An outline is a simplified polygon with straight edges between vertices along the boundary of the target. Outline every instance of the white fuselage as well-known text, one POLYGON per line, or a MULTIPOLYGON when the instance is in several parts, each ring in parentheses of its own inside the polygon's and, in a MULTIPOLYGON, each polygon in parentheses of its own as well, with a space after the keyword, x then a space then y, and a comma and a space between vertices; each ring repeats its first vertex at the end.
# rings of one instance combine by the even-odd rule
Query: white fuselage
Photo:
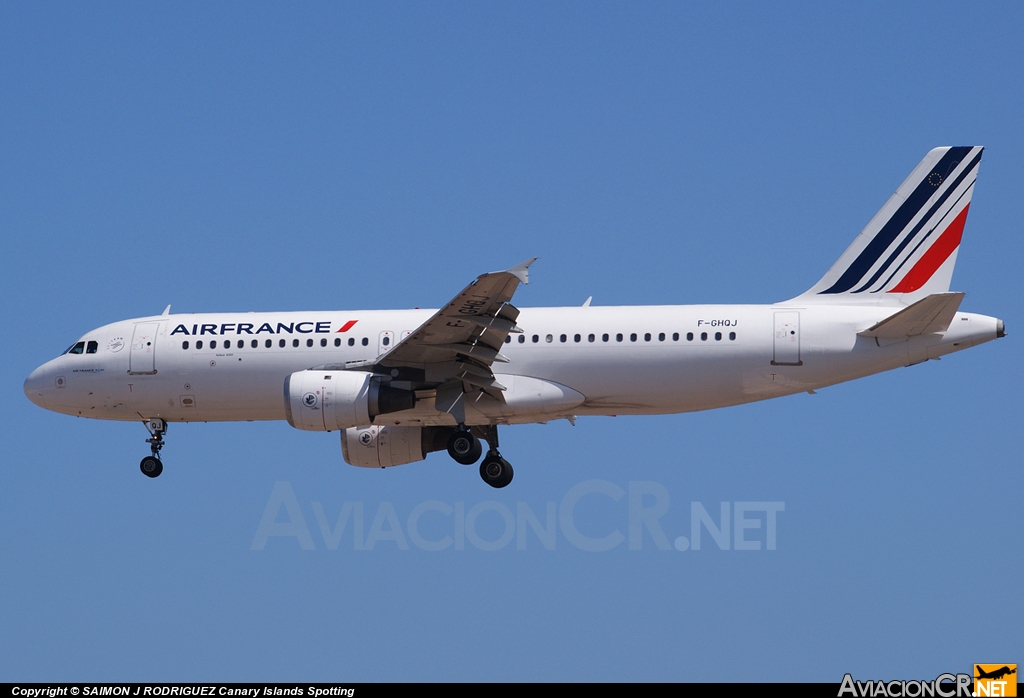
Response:
MULTIPOLYGON (((555 418, 590 415, 655 414, 706 410, 806 391, 938 357, 997 338, 996 318, 959 312, 947 331, 888 341, 857 335, 894 312, 891 307, 833 305, 731 305, 543 308, 523 309, 517 323, 524 333, 511 335, 501 352, 509 361, 493 364, 494 376, 506 389, 509 405, 499 413, 474 410, 472 400, 467 403, 466 424, 543 422, 555 418)), ((383 311, 201 314, 152 316, 114 323, 86 333, 83 353, 66 353, 36 369, 24 383, 27 396, 45 409, 77 416, 117 420, 163 419, 168 422, 285 420, 284 379, 295 371, 356 361, 372 361, 433 315, 433 309, 383 311)), ((375 424, 455 424, 450 415, 438 413, 427 398, 414 409, 376 417, 375 424)))

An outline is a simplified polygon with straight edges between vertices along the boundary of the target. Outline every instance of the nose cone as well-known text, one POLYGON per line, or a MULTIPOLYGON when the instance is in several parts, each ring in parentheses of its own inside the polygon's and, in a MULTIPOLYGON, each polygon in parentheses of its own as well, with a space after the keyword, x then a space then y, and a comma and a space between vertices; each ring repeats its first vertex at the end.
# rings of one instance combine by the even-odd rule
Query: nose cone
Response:
POLYGON ((45 366, 40 366, 31 373, 26 379, 24 383, 24 391, 29 400, 41 407, 46 408, 45 401, 45 394, 48 388, 49 380, 45 366))

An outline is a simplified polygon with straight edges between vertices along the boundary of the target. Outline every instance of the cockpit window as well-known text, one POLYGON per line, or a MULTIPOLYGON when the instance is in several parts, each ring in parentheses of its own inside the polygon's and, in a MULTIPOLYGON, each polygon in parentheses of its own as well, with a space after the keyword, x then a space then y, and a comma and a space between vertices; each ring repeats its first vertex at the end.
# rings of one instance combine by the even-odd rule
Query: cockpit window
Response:
POLYGON ((71 354, 83 354, 85 347, 85 341, 80 341, 73 345, 66 353, 71 354))
POLYGON ((90 341, 87 343, 86 354, 93 354, 97 353, 98 345, 97 341, 90 341))

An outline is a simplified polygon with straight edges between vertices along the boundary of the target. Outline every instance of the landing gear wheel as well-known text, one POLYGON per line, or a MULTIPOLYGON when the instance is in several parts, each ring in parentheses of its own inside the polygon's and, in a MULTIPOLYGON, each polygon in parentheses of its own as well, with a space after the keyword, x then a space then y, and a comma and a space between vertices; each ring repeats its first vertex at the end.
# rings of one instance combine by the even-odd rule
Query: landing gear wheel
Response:
POLYGON ((140 462, 140 469, 143 474, 151 478, 156 478, 162 473, 163 467, 161 461, 157 458, 153 456, 147 456, 140 462))
POLYGON ((512 481, 514 474, 512 466, 507 461, 496 454, 489 454, 480 465, 480 474, 482 478, 486 483, 495 488, 502 488, 508 485, 512 481))
POLYGON ((478 461, 482 452, 482 447, 479 439, 474 436, 467 430, 458 429, 454 432, 448 441, 447 449, 450 456, 457 462, 464 465, 472 465, 478 461))
POLYGON ((142 422, 151 435, 145 442, 150 443, 151 451, 151 455, 143 458, 140 464, 140 469, 147 477, 154 478, 158 477, 162 472, 163 466, 158 454, 164 445, 164 436, 167 430, 167 425, 165 420, 156 418, 142 422))

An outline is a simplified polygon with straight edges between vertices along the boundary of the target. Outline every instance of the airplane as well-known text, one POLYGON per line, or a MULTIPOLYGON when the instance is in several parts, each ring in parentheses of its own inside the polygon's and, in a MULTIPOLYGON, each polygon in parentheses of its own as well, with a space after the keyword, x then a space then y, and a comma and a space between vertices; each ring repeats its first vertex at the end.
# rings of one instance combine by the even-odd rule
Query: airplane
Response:
POLYGON ((981 669, 979 665, 975 665, 977 674, 974 678, 979 679, 990 679, 997 680, 1009 675, 1016 673, 1016 668, 1011 669, 1009 666, 1004 666, 991 672, 986 672, 981 669))
POLYGON ((446 450, 458 464, 476 464, 484 482, 499 489, 511 483, 514 468, 499 453, 498 427, 588 416, 682 413, 730 406, 804 392, 940 357, 1005 336, 1004 322, 996 318, 958 311, 964 294, 948 290, 983 151, 983 147, 940 147, 930 151, 826 274, 812 288, 790 300, 764 305, 691 305, 612 307, 581 306, 519 309, 510 303, 534 258, 504 271, 482 274, 440 309, 267 313, 170 314, 128 319, 89 331, 58 356, 31 372, 23 386, 28 399, 47 410, 79 417, 143 422, 149 432, 150 454, 140 462, 141 472, 154 479, 164 470, 159 454, 170 422, 285 420, 299 430, 339 433, 344 461, 355 466, 384 468, 423 460, 428 453, 446 450))

